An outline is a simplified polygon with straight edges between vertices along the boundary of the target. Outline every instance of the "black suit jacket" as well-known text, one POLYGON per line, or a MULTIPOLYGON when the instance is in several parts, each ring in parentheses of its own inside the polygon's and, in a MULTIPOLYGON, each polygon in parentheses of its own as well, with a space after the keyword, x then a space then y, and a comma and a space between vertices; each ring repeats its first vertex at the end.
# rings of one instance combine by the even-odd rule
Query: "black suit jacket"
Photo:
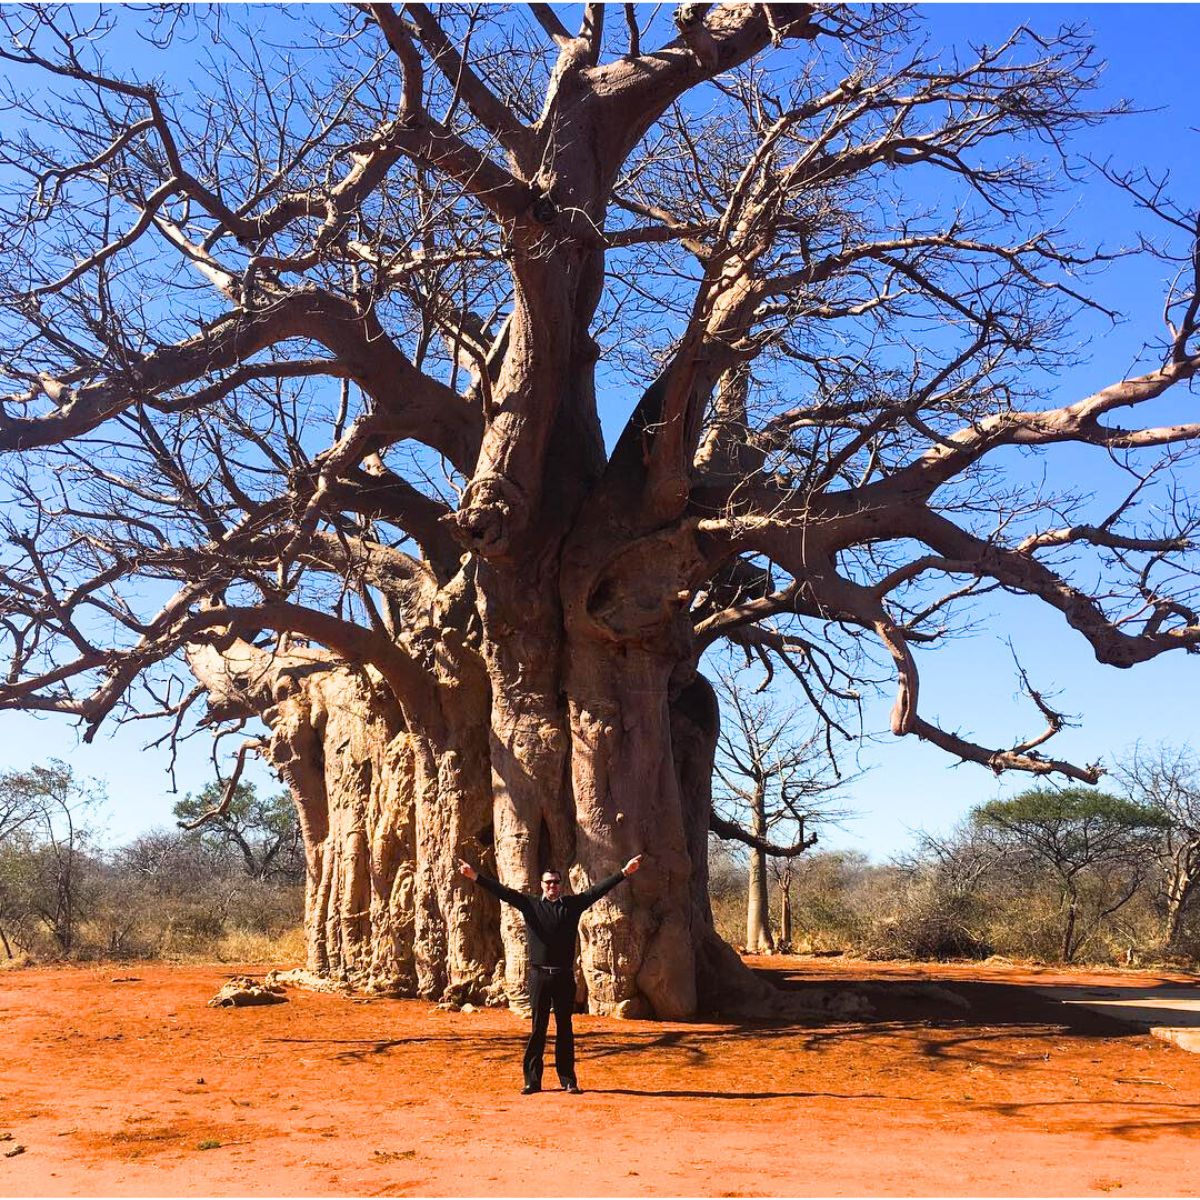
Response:
POLYGON ((579 919, 584 911, 626 878, 622 872, 618 872, 588 890, 553 901, 520 893, 483 874, 476 875, 478 884, 522 913, 525 921, 531 966, 573 967, 579 919))

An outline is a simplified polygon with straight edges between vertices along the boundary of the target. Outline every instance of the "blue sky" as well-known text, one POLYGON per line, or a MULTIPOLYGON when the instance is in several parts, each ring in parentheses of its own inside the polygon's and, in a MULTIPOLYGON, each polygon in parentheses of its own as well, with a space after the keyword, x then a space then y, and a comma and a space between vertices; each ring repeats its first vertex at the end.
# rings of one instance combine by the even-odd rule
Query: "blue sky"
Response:
MULTIPOLYGON (((998 747, 1037 730, 1041 722, 1035 709, 1019 695, 1008 639, 1012 639, 1036 686, 1056 695, 1057 706, 1080 717, 1081 725, 1051 742, 1050 753, 1079 761, 1110 760, 1138 740, 1185 742, 1192 736, 1199 664, 1194 656, 1168 655, 1127 673, 1096 665, 1086 642, 1069 634, 1059 617, 1035 602, 1006 598, 982 606, 977 633, 923 659, 922 712, 998 747)), ((1187 204, 1200 203, 1200 108, 1195 99, 1195 47, 1200 44, 1200 5, 924 5, 923 12, 931 43, 964 46, 967 41, 997 43, 1022 21, 1040 30, 1082 21, 1090 28, 1107 67, 1097 105, 1127 98, 1146 111, 1077 135, 1074 151, 1124 167, 1171 169, 1174 194, 1187 204)), ((891 698, 886 695, 866 708, 866 728, 879 734, 858 755, 866 774, 847 792, 843 803, 860 815, 821 837, 825 846, 860 849, 879 859, 906 848, 912 828, 944 829, 975 804, 1028 787, 1026 775, 995 780, 982 767, 953 765, 942 752, 911 739, 898 740, 885 733, 891 698)), ((102 779, 109 793, 108 837, 116 842, 154 825, 169 824, 172 802, 165 750, 143 750, 144 743, 164 730, 145 725, 101 731, 93 746, 80 745, 75 729, 62 720, 0 713, 0 769, 20 768, 56 755, 69 761, 80 775, 102 779)), ((1157 335, 1165 272, 1160 264, 1126 262, 1115 265, 1093 288, 1102 300, 1128 314, 1121 326, 1095 321, 1080 326, 1087 348, 1083 364, 1063 374, 1046 400, 1062 404, 1124 375, 1144 341, 1157 335)), ((1128 200, 1100 179, 1068 184, 1060 201, 1079 240, 1119 244, 1147 225, 1128 200)), ((197 790, 213 775, 207 740, 198 738, 182 747, 177 770, 180 791, 197 790)), ((1066 469, 1080 486, 1088 487, 1097 464, 1092 453, 1069 452, 1048 458, 1049 469, 1066 469)), ((266 769, 251 767, 248 775, 265 787, 278 787, 266 769)))

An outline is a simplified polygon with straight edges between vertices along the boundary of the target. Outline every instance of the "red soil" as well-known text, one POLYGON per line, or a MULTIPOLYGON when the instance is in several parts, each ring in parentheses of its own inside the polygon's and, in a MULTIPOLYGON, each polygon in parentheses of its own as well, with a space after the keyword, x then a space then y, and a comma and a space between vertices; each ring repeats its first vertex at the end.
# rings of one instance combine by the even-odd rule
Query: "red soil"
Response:
MULTIPOLYGON (((723 1195, 973 1195, 1198 1194, 1200 1184, 1200 1057, 1108 1021, 1040 998, 1032 986, 1090 978, 1000 966, 926 966, 787 959, 760 961, 791 987, 863 986, 876 1011, 869 1019, 787 1025, 625 1022, 578 1017, 582 1097, 551 1090, 530 1098, 517 1095, 524 1022, 506 1011, 450 1012, 412 1001, 361 1001, 291 990, 289 1003, 263 1008, 212 1010, 204 1005, 231 971, 226 967, 41 968, 0 973, 0 1139, 0 1152, 25 1151, 0 1160, 0 1195, 723 1195), (966 1010, 936 990, 911 987, 931 979, 971 1004, 966 1010)), ((1105 986, 1151 987, 1169 977, 1111 971, 1098 978, 1105 986)))

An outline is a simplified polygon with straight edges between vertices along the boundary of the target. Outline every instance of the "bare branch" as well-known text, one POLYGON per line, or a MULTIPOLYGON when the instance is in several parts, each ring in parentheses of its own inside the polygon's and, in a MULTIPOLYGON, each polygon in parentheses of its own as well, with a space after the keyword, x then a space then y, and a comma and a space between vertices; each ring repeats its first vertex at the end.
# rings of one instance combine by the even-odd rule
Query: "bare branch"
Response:
POLYGON ((238 749, 233 770, 229 778, 225 783, 219 803, 203 812, 192 821, 178 821, 179 828, 191 831, 225 816, 233 799, 244 768, 246 755, 251 752, 259 753, 265 745, 263 738, 255 738, 244 741, 238 749))

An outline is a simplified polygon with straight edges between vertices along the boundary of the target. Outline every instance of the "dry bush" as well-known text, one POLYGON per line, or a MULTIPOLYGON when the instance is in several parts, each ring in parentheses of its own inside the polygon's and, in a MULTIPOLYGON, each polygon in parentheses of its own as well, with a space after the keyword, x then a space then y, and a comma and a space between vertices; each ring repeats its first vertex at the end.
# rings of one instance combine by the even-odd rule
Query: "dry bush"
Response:
POLYGON ((859 944, 870 922, 869 909, 878 891, 875 881, 880 869, 870 865, 864 856, 855 853, 820 852, 808 854, 794 865, 792 893, 793 927, 793 948, 801 953, 853 949, 859 944))
POLYGON ((883 900, 857 950, 866 958, 925 960, 982 959, 993 953, 993 946, 983 932, 981 898, 951 890, 936 871, 926 870, 912 875, 896 871, 885 875, 891 886, 884 890, 883 900))
POLYGON ((303 961, 303 886, 262 880, 248 875, 236 852, 185 834, 153 832, 111 853, 80 856, 75 867, 71 946, 64 948, 45 914, 46 847, 9 842, 0 853, 0 888, 4 902, 4 928, 11 955, 0 953, 5 962, 103 958, 230 961, 242 957, 274 961, 303 961))
MULTIPOLYGON (((987 939, 997 952, 1011 958, 1050 962, 1061 961, 1062 904, 1058 892, 1049 880, 1026 876, 1007 889, 997 889, 982 896, 985 919, 982 926, 987 939)), ((1160 919, 1148 895, 1142 894, 1123 907, 1115 919, 1098 927, 1083 944, 1076 958, 1076 962, 1119 965, 1160 961, 1160 919)), ((1094 905, 1100 903, 1102 896, 1086 897, 1094 905)))
MULTIPOLYGON (((864 958, 917 960, 977 959, 996 954, 1019 960, 1057 962, 1061 954, 1062 903, 1051 879, 1029 862, 990 860, 978 844, 955 844, 952 839, 938 845, 953 852, 950 859, 933 854, 928 846, 907 862, 886 865, 872 864, 861 855, 829 852, 809 853, 795 863, 792 888, 793 952, 801 953, 843 952, 864 958)), ((1148 888, 1092 933, 1082 947, 1077 961, 1121 965, 1160 961, 1162 917, 1148 888)), ((746 878, 743 870, 725 861, 714 872, 714 918, 723 935, 739 945, 745 921, 746 878)), ((1184 925, 1172 961, 1195 962, 1200 955, 1200 919, 1184 925)), ((1094 908, 1103 896, 1089 892, 1082 898, 1094 908)), ((778 921, 778 894, 772 891, 772 921, 778 921)), ((1099 880, 1089 880, 1086 889, 1108 886, 1099 880)))
POLYGON ((303 965, 306 960, 306 941, 302 924, 295 923, 288 927, 271 933, 244 929, 234 929, 223 934, 218 940, 212 952, 202 955, 205 959, 214 958, 218 961, 236 963, 260 962, 303 965))
POLYGON ((248 876, 233 852, 180 834, 148 835, 119 853, 106 876, 103 901, 93 912, 99 936, 95 939, 109 955, 180 960, 203 958, 229 959, 231 944, 252 944, 258 948, 253 957, 269 957, 269 946, 293 938, 303 919, 303 886, 280 884, 248 876))
MULTIPOLYGON (((874 919, 874 908, 880 903, 880 879, 889 869, 872 866, 861 854, 834 852, 810 852, 793 861, 791 890, 792 918, 792 951, 802 953, 855 949, 865 940, 874 919)), ((744 859, 724 843, 714 841, 710 861, 710 889, 715 927, 730 943, 741 948, 746 927, 747 875, 744 859)), ((770 909, 772 928, 779 929, 781 900, 777 884, 770 891, 770 909)))
POLYGON ((710 836, 708 869, 709 873, 709 894, 715 929, 726 942, 740 949, 744 940, 747 903, 747 876, 746 853, 743 847, 710 836))

